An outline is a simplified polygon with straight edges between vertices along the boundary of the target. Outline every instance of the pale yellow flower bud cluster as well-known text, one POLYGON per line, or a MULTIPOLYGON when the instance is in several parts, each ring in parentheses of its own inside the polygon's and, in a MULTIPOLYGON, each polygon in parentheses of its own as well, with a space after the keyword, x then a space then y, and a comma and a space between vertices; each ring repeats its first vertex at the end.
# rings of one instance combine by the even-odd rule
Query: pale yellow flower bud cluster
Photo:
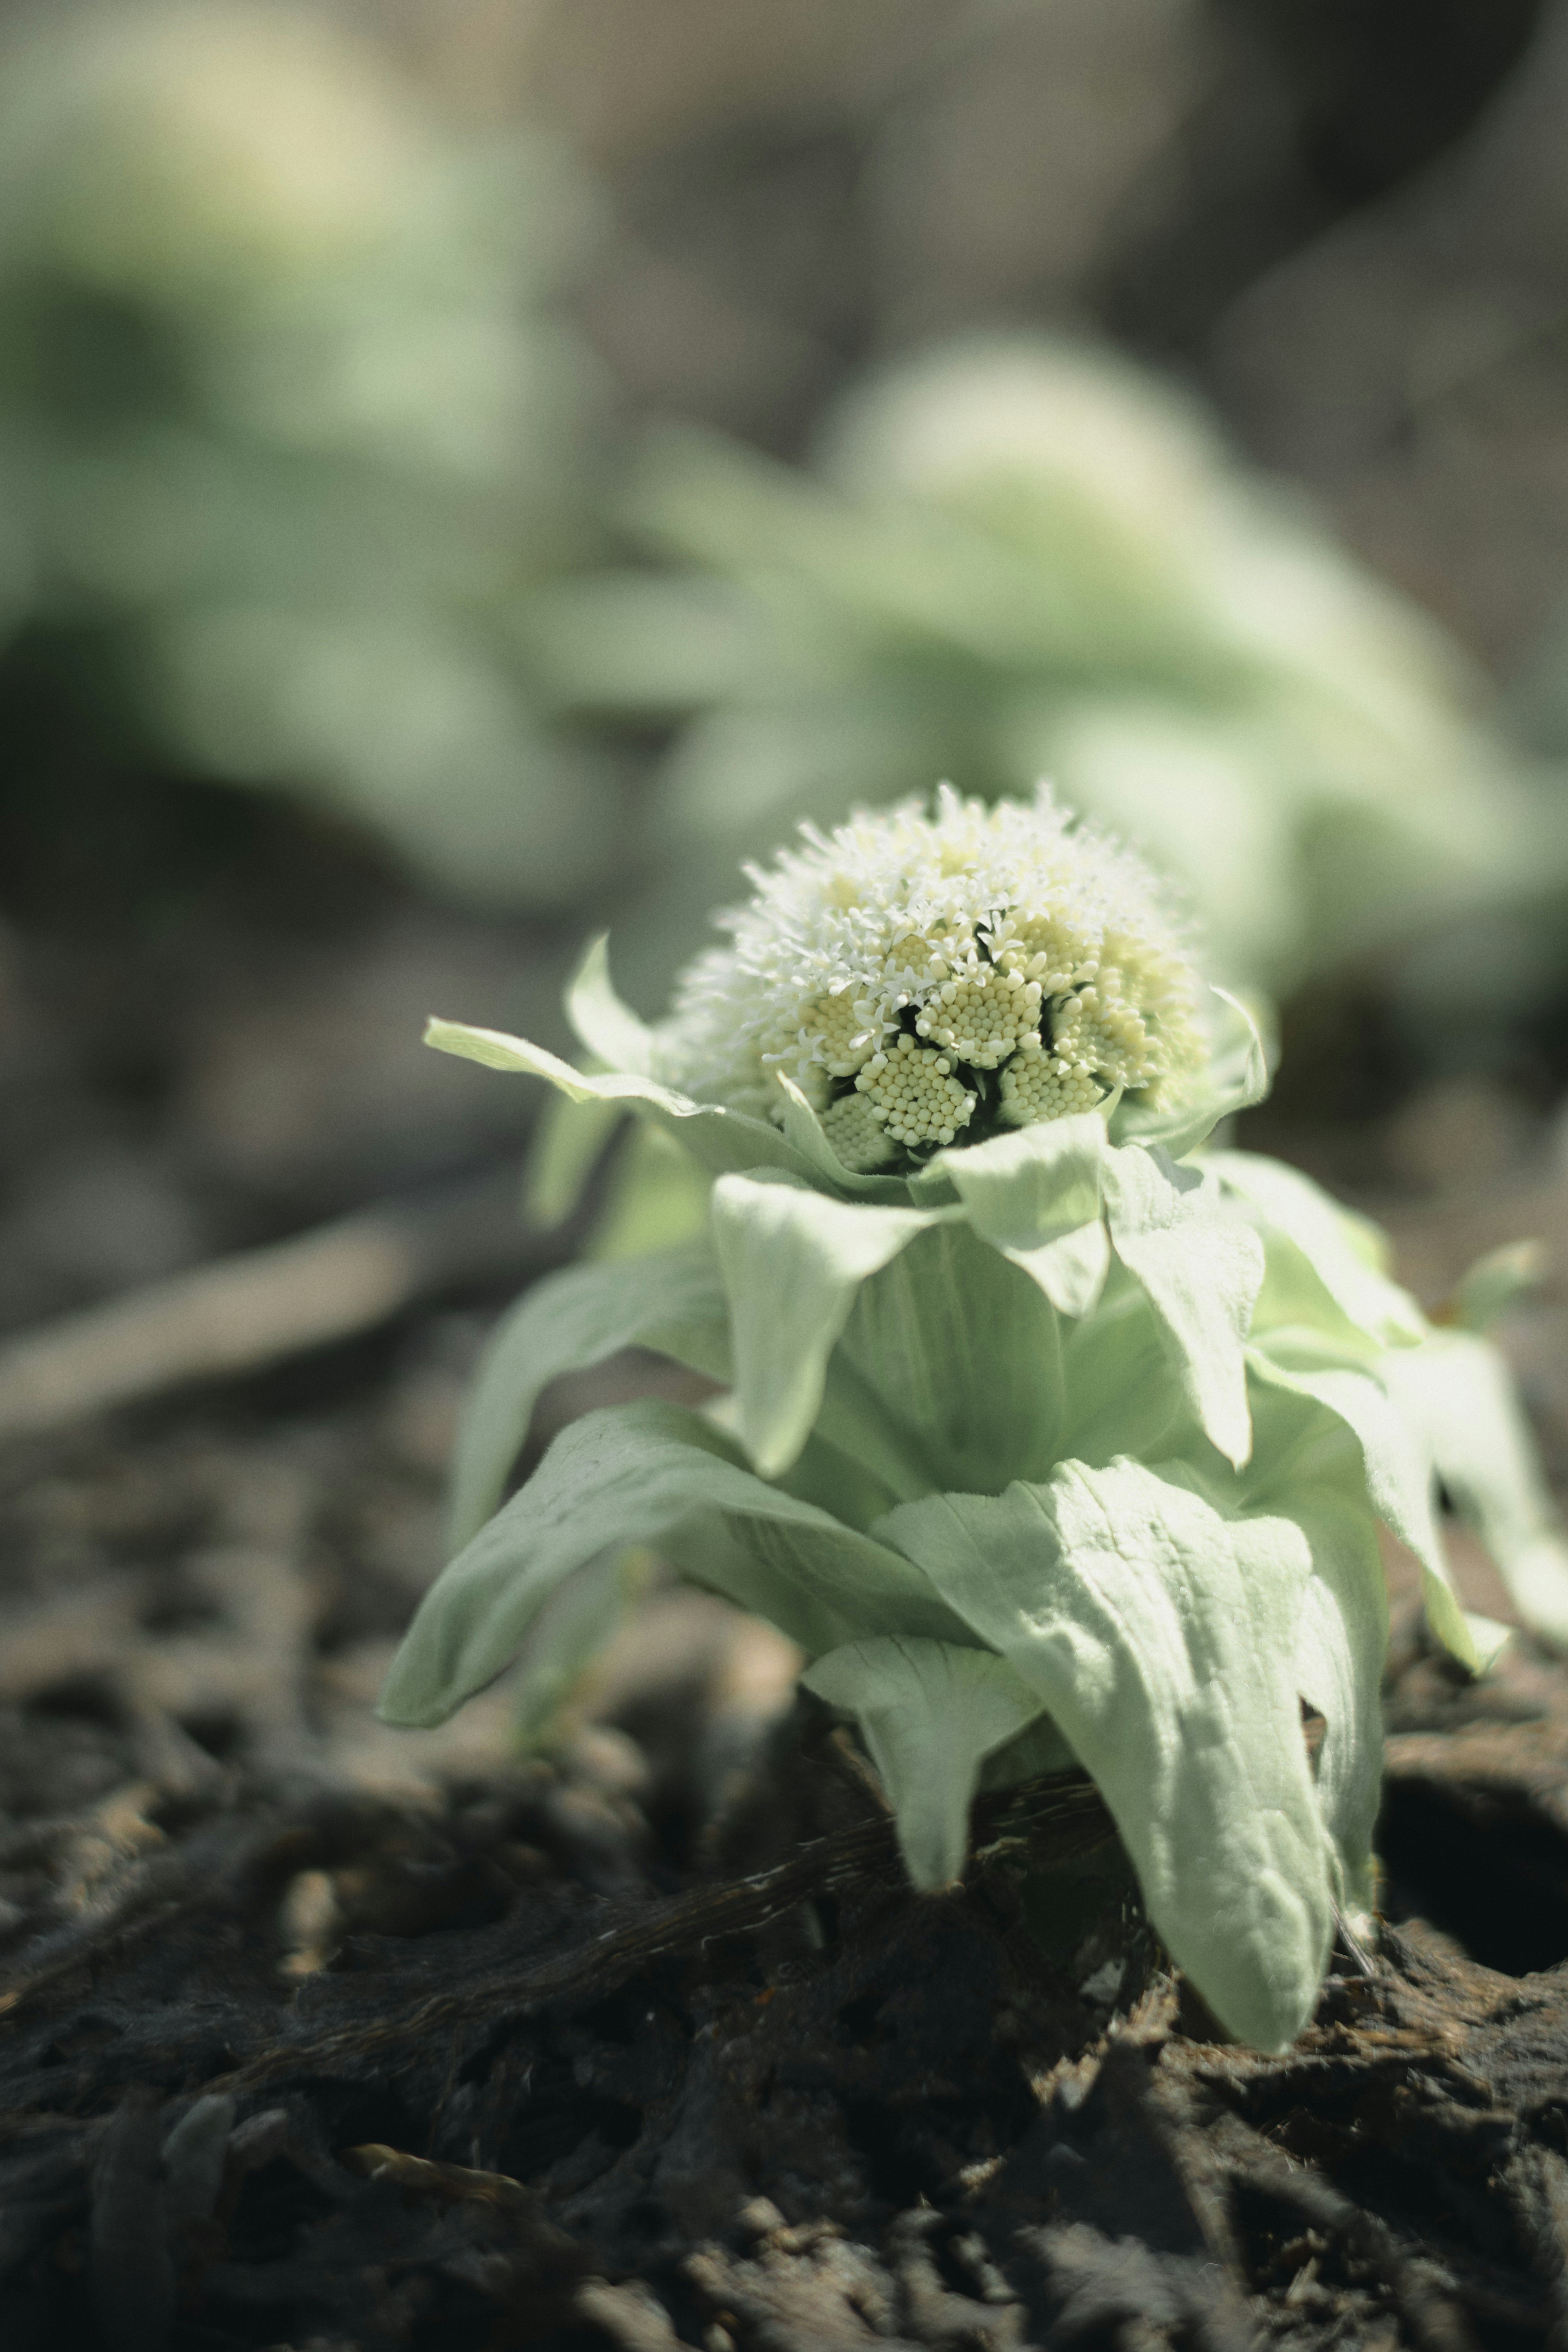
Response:
POLYGON ((1110 967, 1100 982, 1069 997, 1052 1012, 1052 1042, 1058 1057, 1068 1064, 1100 1073, 1127 1088, 1143 1087, 1163 1073, 1163 1055, 1142 1013, 1120 994, 1121 974, 1110 967))
POLYGON ((853 1173, 869 1173, 887 1162, 891 1152, 883 1124, 879 1122, 864 1095, 856 1089, 830 1103, 822 1115, 823 1129, 841 1163, 853 1173))
POLYGON ((882 1026, 871 1005, 845 992, 822 998, 804 1010, 799 1030, 810 1037, 824 1072, 830 1077, 854 1077, 880 1037, 882 1026))
POLYGON ((1091 953, 1086 961, 1083 928, 1058 916, 1022 915, 1011 911, 998 919, 985 933, 986 943, 997 966, 1007 974, 1037 983, 1045 998, 1053 998, 1096 977, 1099 964, 1091 953))
POLYGON ((974 957, 953 976, 942 978, 916 1021, 916 1033, 938 1047, 948 1049, 970 1067, 996 1068, 1029 1037, 1039 1034, 1043 994, 1039 982, 974 957))
POLYGON ((720 917, 732 944, 707 951, 681 979, 673 1013, 658 1034, 659 1074, 697 1097, 781 1119, 783 1076, 805 1096, 846 1167, 863 1171, 993 1130, 1094 1108, 1120 1090, 1154 1098, 1183 1088, 1201 1069, 1208 1051, 1196 1018, 1197 978, 1150 874, 1124 850, 1071 820, 1043 789, 1032 805, 965 801, 944 785, 931 814, 916 803, 855 817, 828 836, 804 826, 805 846, 750 873, 753 900, 720 917))
POLYGON ((1092 1073, 1083 1066, 1073 1066, 1044 1051, 1019 1055, 1003 1069, 999 1087, 1001 1120, 1009 1125, 1022 1127, 1092 1109, 1105 1097, 1092 1073))
POLYGON ((874 1054, 855 1081, 857 1090, 865 1096, 871 1118, 882 1125, 887 1140, 910 1150, 953 1143, 958 1129, 969 1124, 974 1099, 952 1074, 952 1062, 933 1050, 919 1047, 907 1033, 899 1034, 890 1051, 874 1054))

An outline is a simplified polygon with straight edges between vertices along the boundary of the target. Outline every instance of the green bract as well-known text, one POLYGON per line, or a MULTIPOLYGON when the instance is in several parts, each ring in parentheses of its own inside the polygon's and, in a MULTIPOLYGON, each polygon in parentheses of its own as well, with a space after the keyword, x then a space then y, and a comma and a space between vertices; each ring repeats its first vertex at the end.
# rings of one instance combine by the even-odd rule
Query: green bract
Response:
POLYGON ((779 1069, 772 1117, 677 1090, 654 1075, 668 1045, 615 1000, 601 948, 591 953, 569 1003, 584 1045, 611 1070, 589 1076, 518 1038, 437 1022, 430 1041, 497 1067, 544 1076, 573 1100, 629 1105, 676 1139, 712 1181, 702 1234, 628 1264, 576 1266, 540 1283, 500 1327, 479 1377, 457 1467, 453 1560, 416 1616, 382 1702, 392 1721, 433 1724, 496 1675, 525 1643, 536 1686, 581 1654, 580 1612, 540 1615, 564 1580, 629 1543, 658 1545, 689 1578, 768 1618, 807 1654, 806 1685, 855 1721, 888 1790, 912 1880, 937 1889, 962 1869, 973 1792, 1078 1760, 1104 1794, 1162 1937, 1230 2032, 1268 2049, 1286 2044, 1310 2016, 1339 1914, 1355 1921, 1370 1905, 1387 1612, 1376 1526, 1381 1518, 1421 1559, 1435 1630, 1473 1668, 1484 1655, 1449 1586, 1432 1505, 1436 1474, 1483 1528, 1524 1607, 1568 1636, 1568 1571, 1495 1355, 1473 1334, 1434 1334, 1378 1263, 1375 1238, 1292 1170, 1249 1153, 1201 1150, 1218 1119, 1262 1093, 1262 1050, 1235 1006, 1209 1059, 1160 1104, 1153 1087, 1108 1091, 1098 1106, 930 1150, 896 1172, 854 1171, 835 1154, 821 1108, 779 1069), (721 1413, 646 1401, 592 1412, 560 1434, 521 1492, 496 1509, 543 1384, 633 1342, 660 1350, 731 1391, 721 1413), (1303 1702, 1325 1719, 1315 1764, 1301 1736, 1303 1702))

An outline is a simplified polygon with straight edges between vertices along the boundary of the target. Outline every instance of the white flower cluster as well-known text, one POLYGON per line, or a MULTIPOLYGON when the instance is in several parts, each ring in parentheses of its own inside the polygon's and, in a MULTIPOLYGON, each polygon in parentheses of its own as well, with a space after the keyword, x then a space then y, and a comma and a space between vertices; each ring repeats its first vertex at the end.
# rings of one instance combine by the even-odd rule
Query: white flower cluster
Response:
POLYGON ((1160 1101, 1180 1093, 1205 1061, 1194 969, 1152 877, 1135 857, 1070 817, 1043 786, 1032 804, 968 801, 942 785, 932 814, 917 801, 855 817, 828 835, 803 826, 804 847, 781 854, 771 869, 747 868, 753 898, 717 918, 731 940, 697 958, 678 984, 673 1011, 658 1031, 660 1075, 692 1095, 775 1118, 783 1115, 775 1073, 788 1076, 817 1110, 845 1166, 863 1171, 952 1142, 976 1121, 1022 1126, 1092 1108, 1118 1087, 1160 1101))

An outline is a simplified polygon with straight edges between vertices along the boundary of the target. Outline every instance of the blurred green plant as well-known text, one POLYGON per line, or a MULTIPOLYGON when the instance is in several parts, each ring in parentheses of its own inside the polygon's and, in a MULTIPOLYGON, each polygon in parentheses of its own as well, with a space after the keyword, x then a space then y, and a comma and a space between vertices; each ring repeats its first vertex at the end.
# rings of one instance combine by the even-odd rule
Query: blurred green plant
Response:
POLYGON ((122 0, 10 39, 0 74, 0 620, 60 631, 105 649, 159 758, 211 778, 295 787, 380 830, 436 881, 483 900, 569 902, 601 875, 617 837, 612 763, 542 719, 510 621, 531 584, 591 551, 589 496, 599 390, 591 367, 550 315, 546 299, 588 215, 563 156, 533 132, 466 133, 437 118, 383 52, 314 11, 250 5, 135 5, 122 0))
POLYGON ((563 708, 680 720, 651 819, 664 884, 637 925, 618 930, 618 961, 634 992, 656 996, 695 917, 722 894, 737 856, 763 850, 788 824, 892 798, 910 775, 949 775, 961 789, 997 797, 1050 777, 1068 800, 1142 845, 1190 894, 1221 969, 1275 991, 1462 908, 1536 890, 1568 869, 1568 839, 1554 782, 1488 725, 1480 684, 1442 630, 1341 551, 1278 489, 1241 471, 1191 404, 1113 357, 1040 338, 1012 338, 936 352, 856 389, 829 421, 815 472, 795 472, 706 433, 668 430, 649 445, 627 519, 644 544, 672 568, 563 582, 535 605, 530 629, 541 668, 563 708))

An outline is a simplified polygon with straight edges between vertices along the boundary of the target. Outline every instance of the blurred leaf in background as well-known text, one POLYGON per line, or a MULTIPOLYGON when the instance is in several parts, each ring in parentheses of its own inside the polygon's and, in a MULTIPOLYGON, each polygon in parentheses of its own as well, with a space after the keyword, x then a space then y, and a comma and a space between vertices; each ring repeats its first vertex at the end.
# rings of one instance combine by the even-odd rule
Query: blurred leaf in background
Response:
POLYGON ((543 722, 504 613, 531 584, 592 550, 589 495, 606 406, 595 369, 550 314, 552 289, 590 222, 590 205, 563 154, 533 131, 458 128, 434 110, 385 51, 311 10, 231 4, 139 6, 122 1, 12 37, 0 73, 0 626, 43 629, 104 654, 155 760, 205 777, 296 788, 383 834, 434 883, 482 902, 549 908, 578 898, 615 856, 619 783, 611 757, 543 722))
POLYGON ((767 851, 805 814, 825 821, 949 776, 964 791, 1018 792, 1048 774, 1070 802, 1126 832, 1183 881, 1232 974, 1283 992, 1351 955, 1469 907, 1542 891, 1568 871, 1568 824, 1552 770, 1534 766, 1487 723, 1482 685, 1443 630, 1337 549, 1275 486, 1246 475, 1191 405, 1130 364, 1078 343, 1016 335, 942 348, 852 388, 828 416, 813 472, 795 472, 712 435, 669 430, 651 442, 629 511, 642 545, 677 568, 569 581, 535 601, 527 632, 533 661, 563 709, 684 719, 660 779, 654 842, 666 877, 657 913, 616 944, 631 986, 653 991, 744 855, 767 851))

